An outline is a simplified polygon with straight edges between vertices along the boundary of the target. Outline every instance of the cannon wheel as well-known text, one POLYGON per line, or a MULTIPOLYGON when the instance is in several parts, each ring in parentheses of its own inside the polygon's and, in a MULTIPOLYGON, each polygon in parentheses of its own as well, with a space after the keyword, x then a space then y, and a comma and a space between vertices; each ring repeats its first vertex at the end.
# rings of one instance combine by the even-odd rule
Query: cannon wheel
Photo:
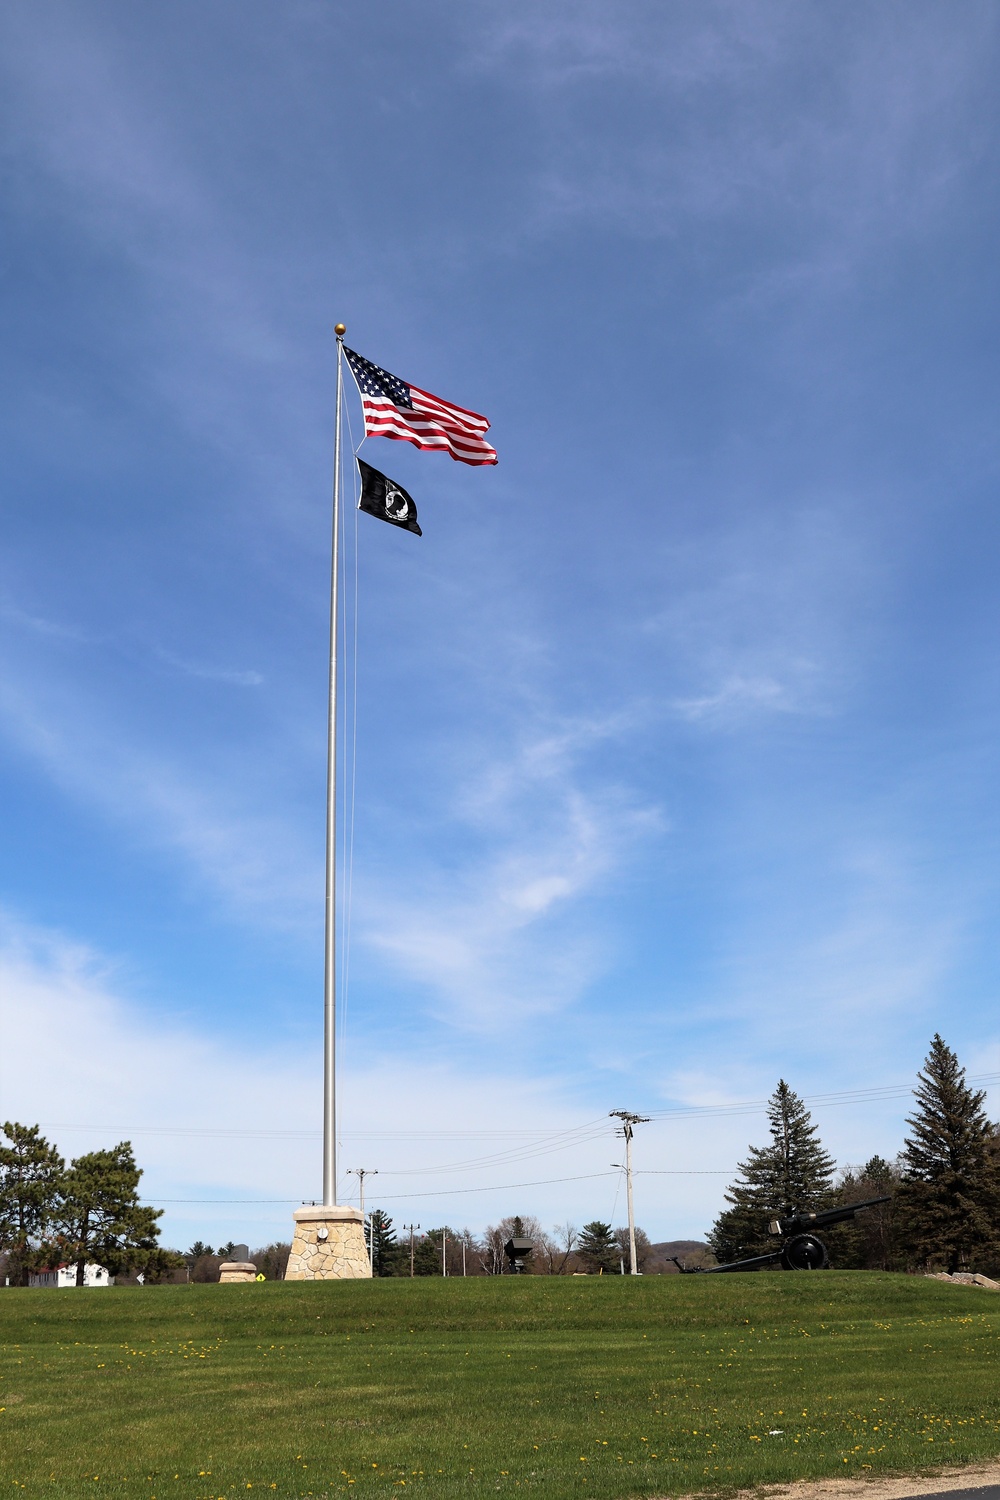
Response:
POLYGON ((784 1246, 781 1255, 781 1263, 785 1270, 814 1270, 828 1267, 829 1259, 826 1247, 815 1235, 803 1233, 794 1237, 784 1246))

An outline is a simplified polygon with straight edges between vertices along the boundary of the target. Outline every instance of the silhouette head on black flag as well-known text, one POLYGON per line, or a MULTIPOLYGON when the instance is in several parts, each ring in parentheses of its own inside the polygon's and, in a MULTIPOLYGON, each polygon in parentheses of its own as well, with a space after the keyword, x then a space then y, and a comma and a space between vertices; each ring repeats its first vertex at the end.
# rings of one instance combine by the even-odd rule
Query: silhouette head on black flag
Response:
POLYGON ((359 505, 360 509, 388 523, 408 530, 419 536, 423 534, 417 520, 417 508, 410 494, 393 480, 358 458, 357 460, 362 480, 362 489, 359 505))

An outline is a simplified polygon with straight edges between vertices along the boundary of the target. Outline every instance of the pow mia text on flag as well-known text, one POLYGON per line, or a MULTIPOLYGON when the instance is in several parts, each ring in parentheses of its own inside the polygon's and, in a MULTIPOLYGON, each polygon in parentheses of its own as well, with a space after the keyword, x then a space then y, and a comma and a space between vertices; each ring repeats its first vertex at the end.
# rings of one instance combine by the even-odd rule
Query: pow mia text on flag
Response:
POLYGON ((406 490, 379 471, 358 458, 357 460, 362 480, 362 489, 359 505, 360 509, 384 521, 410 531, 419 536, 423 534, 417 522, 417 510, 414 502, 406 490))

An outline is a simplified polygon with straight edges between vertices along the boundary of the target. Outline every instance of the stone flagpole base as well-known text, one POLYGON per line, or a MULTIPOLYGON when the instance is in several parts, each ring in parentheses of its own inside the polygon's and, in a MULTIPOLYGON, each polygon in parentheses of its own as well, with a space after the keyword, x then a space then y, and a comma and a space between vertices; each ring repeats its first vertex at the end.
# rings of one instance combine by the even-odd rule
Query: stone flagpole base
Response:
POLYGON ((295 1230, 285 1276, 285 1280, 358 1279, 371 1279, 372 1271, 365 1240, 362 1214, 358 1208, 316 1205, 294 1211, 295 1230))

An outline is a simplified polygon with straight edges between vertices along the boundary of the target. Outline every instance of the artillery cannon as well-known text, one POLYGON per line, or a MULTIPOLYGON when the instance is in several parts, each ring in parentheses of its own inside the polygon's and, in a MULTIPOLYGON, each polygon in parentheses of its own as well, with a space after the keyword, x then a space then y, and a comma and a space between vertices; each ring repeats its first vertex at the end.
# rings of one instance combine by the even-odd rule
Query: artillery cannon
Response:
POLYGON ((795 1212, 785 1217, 775 1217, 769 1225, 769 1233, 784 1239, 785 1243, 775 1251, 708 1268, 685 1268, 674 1258, 681 1274, 711 1274, 742 1271, 755 1271, 779 1265, 786 1270, 813 1270, 826 1268, 829 1264, 829 1256, 825 1245, 813 1231, 836 1223, 853 1220, 859 1211, 890 1201, 890 1195, 884 1195, 873 1199, 817 1212, 795 1212))

